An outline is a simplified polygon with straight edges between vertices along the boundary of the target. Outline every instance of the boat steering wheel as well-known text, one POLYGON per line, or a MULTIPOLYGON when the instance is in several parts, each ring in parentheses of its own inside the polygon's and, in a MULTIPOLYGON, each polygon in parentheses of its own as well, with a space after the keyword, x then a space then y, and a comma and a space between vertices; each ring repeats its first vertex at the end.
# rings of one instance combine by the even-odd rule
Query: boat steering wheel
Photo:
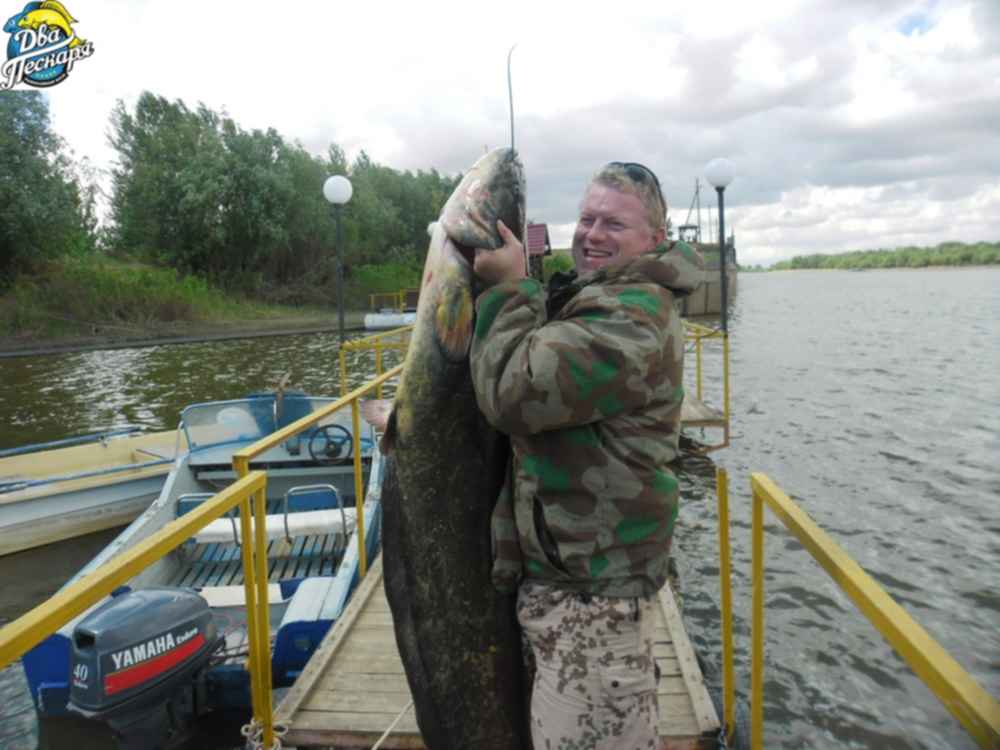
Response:
POLYGON ((330 424, 316 429, 309 439, 308 446, 309 453, 314 462, 320 465, 331 465, 351 456, 353 448, 353 440, 350 432, 344 427, 338 424, 330 424))

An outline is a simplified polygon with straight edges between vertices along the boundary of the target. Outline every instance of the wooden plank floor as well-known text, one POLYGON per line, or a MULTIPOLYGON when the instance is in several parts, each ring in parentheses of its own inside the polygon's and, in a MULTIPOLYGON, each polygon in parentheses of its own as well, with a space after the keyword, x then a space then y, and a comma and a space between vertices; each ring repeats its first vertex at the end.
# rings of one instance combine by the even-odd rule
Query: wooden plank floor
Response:
MULTIPOLYGON (((382 584, 382 560, 379 556, 340 619, 330 631, 295 684, 276 710, 276 722, 289 728, 283 742, 292 746, 331 746, 347 748, 370 748, 393 722, 400 719, 382 748, 423 748, 412 706, 400 716, 412 700, 395 640, 391 615, 382 584)), ((718 733, 719 721, 707 692, 672 593, 665 587, 661 593, 653 652, 661 673, 659 684, 660 730, 664 749, 710 747, 709 739, 718 733)))

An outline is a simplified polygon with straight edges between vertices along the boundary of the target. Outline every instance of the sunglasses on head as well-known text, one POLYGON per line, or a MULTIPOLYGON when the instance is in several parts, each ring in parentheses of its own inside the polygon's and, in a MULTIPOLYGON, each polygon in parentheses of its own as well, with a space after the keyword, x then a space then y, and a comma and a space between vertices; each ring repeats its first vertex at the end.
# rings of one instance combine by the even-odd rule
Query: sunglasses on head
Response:
POLYGON ((649 168, 642 164, 635 162, 628 162, 614 161, 609 163, 609 166, 620 167, 630 179, 636 182, 646 183, 651 179, 661 203, 665 204, 660 184, 658 179, 655 174, 649 168))

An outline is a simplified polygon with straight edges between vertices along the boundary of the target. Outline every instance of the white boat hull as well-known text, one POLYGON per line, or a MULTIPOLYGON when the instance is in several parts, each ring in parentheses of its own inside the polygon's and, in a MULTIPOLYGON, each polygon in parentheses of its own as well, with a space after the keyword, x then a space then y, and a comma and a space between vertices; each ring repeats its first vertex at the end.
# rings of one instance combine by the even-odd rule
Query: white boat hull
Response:
POLYGON ((142 513, 159 494, 171 466, 176 443, 176 432, 167 432, 119 438, 94 444, 44 451, 0 459, 0 489, 0 518, 0 556, 98 531, 128 524, 142 513))

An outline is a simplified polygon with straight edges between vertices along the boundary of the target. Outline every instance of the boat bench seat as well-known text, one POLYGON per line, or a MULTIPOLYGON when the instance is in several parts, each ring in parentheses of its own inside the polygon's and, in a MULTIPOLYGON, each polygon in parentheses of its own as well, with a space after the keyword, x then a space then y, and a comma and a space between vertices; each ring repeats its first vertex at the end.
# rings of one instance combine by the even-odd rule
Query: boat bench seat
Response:
MULTIPOLYGON (((211 608, 236 607, 242 607, 246 605, 245 589, 244 585, 226 585, 224 586, 206 586, 198 589, 198 593, 205 599, 211 608)), ((268 603, 280 603, 283 599, 281 585, 276 583, 270 583, 268 587, 268 603)))
MULTIPOLYGON (((334 534, 341 535, 352 532, 354 525, 356 512, 354 508, 339 510, 323 510, 305 511, 266 515, 266 538, 270 540, 320 534, 334 534), (348 528, 344 528, 345 521, 348 528)), ((233 519, 221 518, 208 524, 193 537, 197 543, 218 543, 233 542, 235 537, 237 541, 242 541, 242 531, 239 523, 233 524, 233 519)))
MULTIPOLYGON (((266 524, 268 544, 268 579, 273 582, 289 579, 332 574, 355 524, 355 508, 340 508, 341 498, 333 485, 311 485, 291 488, 284 498, 268 500, 266 524)), ((185 544, 188 561, 170 585, 201 587, 206 586, 235 585, 242 583, 241 547, 233 542, 242 535, 237 511, 233 517, 227 516, 210 523, 185 544)), ((178 500, 177 515, 182 515, 211 497, 211 492, 182 495, 178 500)))

